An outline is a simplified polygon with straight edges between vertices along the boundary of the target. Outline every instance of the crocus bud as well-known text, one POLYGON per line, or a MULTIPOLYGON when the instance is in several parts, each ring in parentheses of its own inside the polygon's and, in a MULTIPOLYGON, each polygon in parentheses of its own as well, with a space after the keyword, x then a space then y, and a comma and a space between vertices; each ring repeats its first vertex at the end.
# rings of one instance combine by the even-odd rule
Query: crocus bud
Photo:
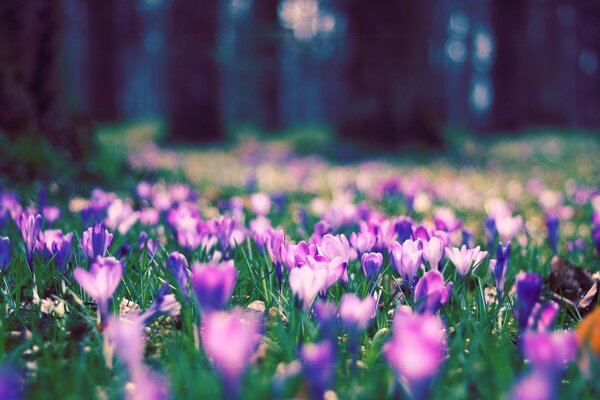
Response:
POLYGON ((33 215, 33 214, 22 213, 19 217, 18 223, 25 245, 27 262, 31 272, 33 272, 33 256, 37 239, 41 229, 42 217, 40 214, 33 215))
POLYGON ((189 299, 188 278, 188 264, 187 260, 184 255, 178 252, 174 251, 169 256, 167 260, 167 266, 175 278, 177 284, 185 299, 189 299))
POLYGON ((505 280, 506 274, 508 267, 509 262, 511 245, 510 242, 507 246, 503 246, 502 243, 499 243, 495 260, 490 260, 490 268, 495 278, 497 294, 498 294, 498 301, 501 301, 504 290, 505 280))

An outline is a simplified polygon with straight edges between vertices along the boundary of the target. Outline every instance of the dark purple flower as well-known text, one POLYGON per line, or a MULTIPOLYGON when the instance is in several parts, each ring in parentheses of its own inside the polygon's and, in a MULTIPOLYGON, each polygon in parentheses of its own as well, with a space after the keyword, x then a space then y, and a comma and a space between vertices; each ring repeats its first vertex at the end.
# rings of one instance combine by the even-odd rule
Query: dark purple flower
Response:
POLYGON ((383 254, 374 252, 372 253, 366 253, 362 255, 361 260, 361 266, 367 280, 368 281, 372 282, 376 281, 383 263, 383 254))
POLYGON ((54 258, 55 264, 57 268, 63 275, 67 275, 68 264, 72 257, 72 244, 73 234, 68 232, 61 241, 54 241, 52 244, 52 251, 54 258))
POLYGON ((495 278, 498 301, 501 302, 504 290, 506 273, 508 268, 510 255, 511 246, 510 242, 506 247, 501 243, 499 243, 495 260, 491 260, 489 265, 495 278))
POLYGON ((550 214, 546 216, 546 226, 548 235, 548 239, 550 243, 552 249, 555 254, 557 252, 559 223, 559 219, 554 214, 550 214))
POLYGON ((488 216, 485 221, 484 225, 484 229, 486 234, 488 251, 492 251, 497 238, 497 232, 496 228, 495 219, 492 217, 488 216))
POLYGON ((217 264, 213 263, 203 264, 196 262, 192 265, 192 284, 199 302, 204 312, 222 309, 232 296, 236 280, 236 271, 232 260, 217 264))
POLYGON ((462 236, 462 244, 468 246, 466 247, 472 248, 474 247, 474 243, 472 234, 469 230, 465 229, 464 228, 461 232, 462 236))
POLYGON ((443 305, 447 303, 451 296, 453 286, 452 282, 445 284, 443 275, 437 270, 430 270, 419 280, 415 288, 414 300, 415 304, 415 308, 418 312, 425 313, 423 312, 435 313, 443 305))
POLYGON ((300 357, 302 361, 302 367, 311 393, 314 398, 322 398, 325 391, 333 387, 335 378, 336 364, 336 349, 334 344, 328 340, 324 340, 318 343, 310 343, 303 346, 300 353, 300 357))
POLYGON ((184 255, 180 253, 175 251, 170 254, 167 260, 167 265, 171 272, 175 278, 178 286, 182 293, 185 299, 189 299, 188 280, 188 264, 187 260, 184 255))
POLYGON ((0 271, 6 271, 10 263, 11 259, 11 245, 9 237, 0 237, 0 271))
POLYGON ((19 217, 18 223, 25 245, 27 261, 30 271, 33 272, 33 256, 37 239, 41 229, 42 217, 40 214, 33 215, 33 214, 22 213, 19 217))
POLYGON ((412 239, 412 220, 407 217, 399 217, 395 224, 395 231, 397 235, 397 241, 401 243, 408 239, 412 239))
POLYGON ((540 296, 542 283, 541 277, 537 274, 532 272, 528 272, 520 271, 516 278, 516 287, 517 307, 515 310, 515 315, 517 318, 519 325, 522 329, 527 327, 530 315, 534 307, 540 296))

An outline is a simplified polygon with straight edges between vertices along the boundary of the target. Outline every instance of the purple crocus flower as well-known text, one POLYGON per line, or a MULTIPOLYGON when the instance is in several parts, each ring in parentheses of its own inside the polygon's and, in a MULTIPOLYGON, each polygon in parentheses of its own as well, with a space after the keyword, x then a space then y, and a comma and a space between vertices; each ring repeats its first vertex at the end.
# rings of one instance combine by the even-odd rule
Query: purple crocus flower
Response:
POLYGON ((0 237, 0 271, 5 272, 10 264, 11 258, 11 245, 9 237, 0 237))
POLYGON ((222 252, 225 252, 235 245, 235 243, 232 243, 232 236, 234 232, 236 221, 232 218, 222 216, 211 221, 214 232, 218 239, 219 244, 222 252))
POLYGON ((82 246, 86 254, 90 259, 94 259, 97 257, 105 257, 114 235, 110 233, 105 228, 104 223, 95 223, 94 225, 83 232, 82 239, 82 246))
POLYGON ((192 266, 192 284, 199 302, 204 312, 222 309, 232 296, 236 280, 236 271, 232 259, 218 264, 214 263, 202 264, 196 261, 192 266))
POLYGON ((186 257, 182 254, 174 250, 169 256, 167 260, 167 266, 175 278, 177 284, 185 299, 189 300, 190 296, 188 286, 188 263, 186 257))
POLYGON ((479 246, 473 249, 469 249, 464 245, 460 248, 454 247, 445 249, 446 255, 454 265, 458 273, 463 276, 472 269, 475 270, 487 255, 487 251, 481 251, 479 246))
POLYGON ((300 357, 302 361, 302 365, 303 371, 308 382, 309 390, 314 398, 322 398, 326 390, 332 388, 335 380, 336 362, 336 349, 334 344, 328 340, 324 340, 318 343, 313 343, 305 344, 300 352, 300 357))
POLYGON ((229 391, 228 396, 237 397, 240 381, 244 371, 256 349, 260 341, 261 320, 249 314, 244 314, 243 310, 238 307, 229 312, 209 312, 203 319, 201 332, 203 348, 209 358, 222 377, 224 390, 229 391))
POLYGON ((383 254, 374 252, 372 253, 364 253, 361 258, 361 266, 367 280, 368 281, 372 282, 376 281, 383 263, 383 254))
POLYGON ((40 214, 33 215, 33 214, 22 213, 19 217, 18 224, 25 244, 26 256, 28 265, 31 272, 33 272, 33 256, 37 239, 41 229, 42 217, 40 214))
POLYGON ((435 314, 415 314, 407 307, 400 307, 396 312, 393 324, 393 337, 383 346, 383 352, 389 364, 394 370, 400 380, 406 383, 414 399, 427 399, 427 386, 436 375, 444 359, 446 350, 446 339, 445 328, 442 322, 435 314))
POLYGON ((496 284, 496 287, 499 303, 502 299, 504 289, 506 274, 508 268, 510 255, 511 246, 510 242, 506 247, 500 242, 497 249, 496 260, 490 260, 489 266, 491 270, 494 275, 496 284))
POLYGON ((118 260, 112 257, 103 258, 99 257, 91 264, 89 272, 81 268, 76 268, 74 272, 74 276, 79 285, 97 302, 102 316, 108 315, 108 309, 110 301, 121 280, 123 273, 123 266, 118 260))
POLYGON ((391 262, 394 267, 401 276, 405 282, 410 283, 415 276, 417 271, 421 264, 422 260, 422 253, 420 241, 407 239, 401 246, 398 242, 393 243, 390 251, 391 257, 391 262))
POLYGON ((314 270, 321 269, 325 266, 327 270, 327 279, 325 285, 321 288, 320 293, 324 296, 328 289, 340 279, 347 281, 347 272, 346 270, 347 264, 341 257, 337 257, 330 261, 319 255, 314 258, 307 255, 307 260, 308 266, 314 270))
POLYGON ((430 270, 419 280, 416 286, 414 295, 415 309, 422 313, 427 312, 432 313, 436 313, 441 306, 447 303, 451 296, 453 286, 452 282, 445 284, 443 275, 437 270, 430 270))
POLYGON ((550 243, 552 249, 555 254, 557 252, 558 240, 559 221, 558 217, 552 214, 548 214, 546 217, 546 226, 548 235, 548 239, 550 243))
POLYGON ((517 307, 515 310, 515 315, 521 328, 527 327, 530 315, 534 307, 540 296, 542 283, 541 277, 537 274, 532 272, 526 272, 522 271, 517 274, 515 286, 516 284, 517 307))
POLYGON ((73 234, 69 233, 63 237, 62 241, 55 241, 52 245, 52 251, 54 258, 55 264, 57 268, 63 275, 67 275, 68 264, 71 259, 73 254, 72 249, 72 244, 73 234))

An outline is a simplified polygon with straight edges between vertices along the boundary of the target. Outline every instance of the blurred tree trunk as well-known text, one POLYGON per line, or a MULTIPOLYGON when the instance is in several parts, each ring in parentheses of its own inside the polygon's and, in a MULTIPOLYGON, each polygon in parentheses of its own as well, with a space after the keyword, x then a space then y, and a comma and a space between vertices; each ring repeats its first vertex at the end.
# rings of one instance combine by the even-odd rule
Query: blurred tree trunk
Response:
POLYGON ((87 76, 88 108, 92 117, 100 121, 114 121, 120 117, 118 105, 118 60, 119 38, 117 32, 117 14, 116 10, 117 6, 116 0, 105 0, 101 1, 87 0, 89 53, 86 66, 87 76))
POLYGON ((527 12, 529 4, 529 0, 494 0, 492 7, 492 22, 496 46, 496 52, 494 65, 492 69, 492 75, 494 90, 493 112, 495 129, 507 131, 515 131, 528 122, 529 92, 529 86, 527 81, 529 65, 531 58, 528 52, 527 12))
POLYGON ((339 124, 340 133, 345 137, 364 138, 386 144, 417 142, 435 146, 441 144, 441 125, 443 118, 441 92, 441 76, 430 68, 429 57, 430 41, 433 25, 433 0, 381 2, 376 6, 360 0, 348 0, 343 5, 348 21, 349 55, 346 74, 348 93, 344 114, 339 124))
POLYGON ((168 51, 166 68, 168 93, 167 109, 169 128, 173 139, 188 141, 207 141, 222 138, 222 129, 219 108, 219 72, 216 60, 219 6, 220 1, 208 1, 200 3, 192 0, 176 0, 171 6, 167 31, 167 47, 168 51))
POLYGON ((257 84, 256 93, 260 105, 261 121, 262 128, 269 133, 280 129, 279 78, 279 37, 281 30, 278 20, 278 10, 279 0, 259 0, 253 4, 255 31, 253 39, 256 48, 257 72, 255 79, 257 84))

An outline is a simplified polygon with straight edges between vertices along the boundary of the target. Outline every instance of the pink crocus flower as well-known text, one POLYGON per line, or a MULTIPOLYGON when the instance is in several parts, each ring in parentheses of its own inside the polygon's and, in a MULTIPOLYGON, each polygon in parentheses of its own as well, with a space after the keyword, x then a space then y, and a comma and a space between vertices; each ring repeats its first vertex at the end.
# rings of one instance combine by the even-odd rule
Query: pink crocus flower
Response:
POLYGON ((331 261, 337 257, 341 257, 343 261, 348 262, 350 254, 350 246, 348 241, 345 235, 341 234, 337 236, 334 236, 330 234, 323 235, 321 242, 317 246, 319 254, 331 261))
POLYGON ((402 307, 397 310, 394 318, 392 338, 384 345, 383 352, 389 364, 395 371, 399 379, 406 383, 414 398, 427 398, 427 386, 436 375, 445 357, 446 349, 446 337, 445 328, 441 320, 435 314, 415 314, 407 307, 402 307))
POLYGON ((509 214, 505 215, 500 215, 495 218, 496 229, 503 243, 510 243, 514 237, 523 227, 523 218, 520 216, 514 216, 514 217, 509 214))
POLYGON ((303 303, 304 308, 308 309, 318 293, 326 287, 329 275, 328 265, 324 262, 314 262, 313 264, 298 268, 294 268, 290 270, 289 279, 290 288, 293 294, 297 296, 303 303))
POLYGON ((241 308, 236 308, 229 312, 220 311, 208 313, 203 319, 201 332, 203 348, 215 367, 221 374, 225 390, 231 390, 234 398, 238 390, 242 375, 246 368, 260 341, 261 320, 249 314, 245 314, 241 308))
POLYGON ((109 303, 113 295, 120 283, 123 273, 123 267, 120 261, 112 257, 99 257, 91 264, 89 272, 81 268, 76 268, 74 272, 74 276, 79 285, 86 291, 88 295, 98 303, 102 315, 107 315, 108 311, 109 303))
POLYGON ((405 282, 409 282, 414 278, 422 262, 422 255, 423 253, 420 247, 421 243, 417 240, 406 239, 401 246, 398 242, 394 242, 391 248, 391 262, 394 267, 401 276, 405 282))
POLYGON ((422 240, 423 254, 423 258, 428 262, 431 269, 437 270, 439 263, 443 257, 444 253, 444 244, 438 237, 434 236, 427 240, 422 240))
POLYGON ((255 193, 250 196, 250 202, 252 210, 255 214, 260 215, 266 215, 270 212, 271 206, 271 198, 265 193, 255 193))
MULTIPOLYGON (((311 256, 307 256, 307 262, 309 266, 313 269, 322 269, 324 264, 326 268, 327 268, 327 278, 326 282, 320 291, 320 293, 324 295, 330 287, 336 283, 339 279, 344 279, 346 272, 347 263, 343 261, 341 257, 337 257, 333 260, 329 261, 323 257, 318 255, 314 258, 311 256), (323 264, 323 265, 316 265, 318 264, 323 264)), ((345 279, 347 280, 347 276, 345 279)))
POLYGON ((347 330, 362 332, 368 325, 371 319, 374 318, 377 304, 374 298, 370 296, 367 297, 363 300, 353 293, 345 293, 340 300, 339 313, 342 322, 347 330))
POLYGON ((463 276, 472 268, 475 269, 484 260, 487 255, 487 251, 481 251, 479 246, 473 249, 467 249, 466 245, 464 245, 460 248, 454 247, 445 249, 446 255, 454 265, 459 274, 463 276))

